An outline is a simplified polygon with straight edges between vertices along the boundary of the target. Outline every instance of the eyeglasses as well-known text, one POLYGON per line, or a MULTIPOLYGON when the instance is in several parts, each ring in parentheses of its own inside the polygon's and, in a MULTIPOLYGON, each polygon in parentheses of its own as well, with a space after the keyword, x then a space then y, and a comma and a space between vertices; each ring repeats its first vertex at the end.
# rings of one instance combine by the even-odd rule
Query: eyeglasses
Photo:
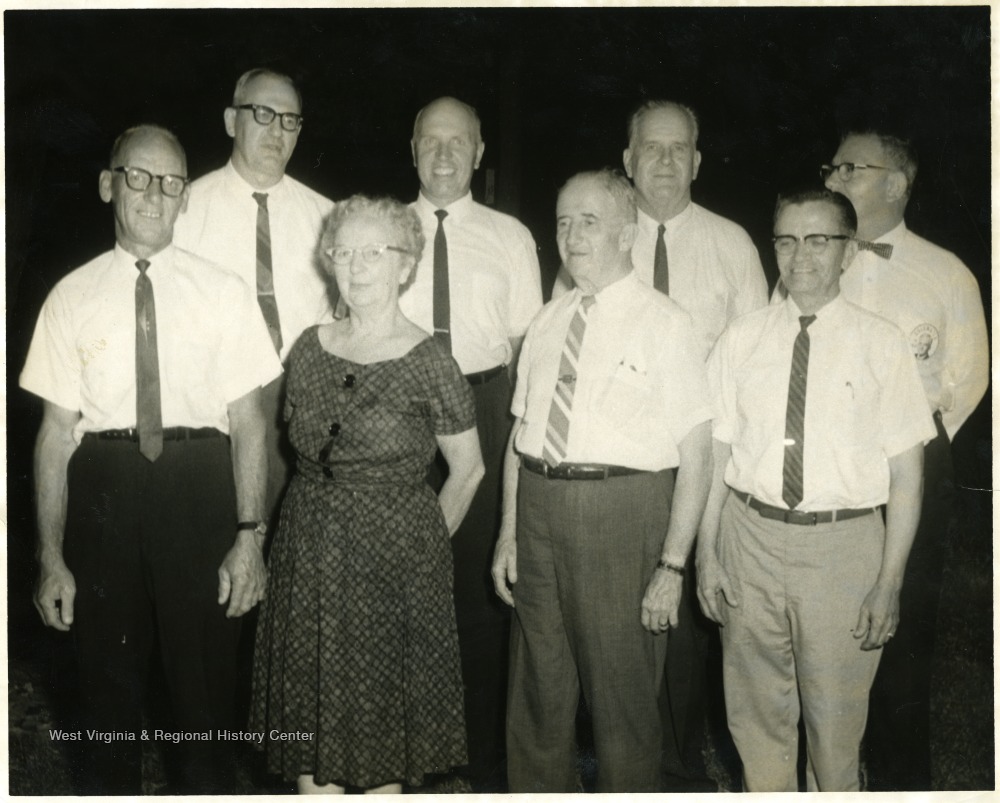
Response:
POLYGON ((135 191, 144 192, 155 178, 159 181, 161 191, 165 196, 172 197, 180 196, 189 182, 187 178, 181 176, 169 174, 165 175, 155 175, 141 168, 125 166, 113 167, 112 172, 124 173, 127 187, 135 191))
POLYGON ((267 106, 252 104, 244 104, 233 107, 238 110, 252 110, 255 122, 266 127, 271 124, 275 117, 279 117, 281 128, 287 131, 292 132, 297 130, 301 127, 303 120, 302 115, 288 112, 280 113, 267 106))
POLYGON ((799 242, 803 242, 810 253, 815 254, 821 254, 826 250, 831 240, 850 240, 848 235, 809 234, 801 239, 792 235, 779 235, 772 238, 776 254, 789 255, 794 252, 799 242))
POLYGON ((864 164, 858 164, 847 162, 834 165, 822 165, 819 170, 822 179, 825 181, 835 172, 840 180, 844 182, 850 181, 853 177, 856 170, 863 170, 876 169, 887 170, 891 168, 883 166, 864 164))
POLYGON ((360 253, 365 263, 370 265, 379 262, 386 250, 407 254, 411 253, 406 249, 383 243, 381 244, 370 244, 356 248, 342 247, 327 248, 324 253, 331 258, 334 264, 341 265, 350 263, 356 251, 360 253))

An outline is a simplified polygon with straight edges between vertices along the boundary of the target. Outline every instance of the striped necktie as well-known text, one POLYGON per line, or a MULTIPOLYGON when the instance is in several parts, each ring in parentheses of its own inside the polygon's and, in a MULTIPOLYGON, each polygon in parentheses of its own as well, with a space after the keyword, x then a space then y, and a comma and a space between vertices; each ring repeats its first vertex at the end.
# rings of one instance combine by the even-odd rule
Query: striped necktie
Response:
POLYGON ((154 461, 162 454, 163 437, 160 380, 159 376, 156 320, 153 287, 147 271, 151 263, 143 258, 134 263, 139 271, 135 287, 136 333, 136 426, 139 433, 139 452, 150 461, 154 461))
POLYGON ((450 327, 450 294, 448 253, 447 242, 443 223, 448 214, 447 210, 439 209, 434 212, 438 220, 438 224, 434 240, 433 261, 433 318, 434 338, 451 353, 452 345, 450 327))
POLYGON ((553 468, 565 459, 567 452, 570 419, 581 347, 585 333, 588 310, 595 303, 594 295, 583 296, 568 329, 566 339, 560 360, 559 373, 551 403, 542 452, 543 459, 553 468))
POLYGON ((786 411, 785 449, 783 468, 783 482, 782 497, 790 509, 794 509, 801 501, 803 497, 804 420, 810 341, 807 327, 817 319, 815 315, 799 317, 801 328, 794 341, 786 411))
POLYGON ((665 225, 661 223, 658 228, 654 257, 653 284, 654 288, 664 294, 669 296, 669 280, 668 261, 665 237, 665 225))
POLYGON ((280 324, 273 283, 273 274, 267 193, 256 193, 252 196, 258 204, 256 238, 256 265, 257 299, 275 349, 280 354, 282 343, 280 324))

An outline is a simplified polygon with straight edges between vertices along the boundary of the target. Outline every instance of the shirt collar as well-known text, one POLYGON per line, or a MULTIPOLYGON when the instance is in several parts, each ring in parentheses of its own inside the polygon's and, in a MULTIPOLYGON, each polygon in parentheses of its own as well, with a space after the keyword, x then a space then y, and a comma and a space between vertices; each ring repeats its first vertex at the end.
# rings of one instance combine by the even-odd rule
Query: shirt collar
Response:
POLYGON ((904 221, 900 221, 900 223, 895 227, 874 241, 878 243, 886 243, 891 245, 895 248, 899 246, 907 234, 907 229, 904 221))
MULTIPOLYGON (((841 314, 846 302, 841 292, 826 304, 815 313, 816 321, 812 326, 820 322, 833 321, 841 314)), ((799 318, 804 315, 792 296, 789 294, 785 301, 785 322, 791 328, 800 329, 799 318)))
MULTIPOLYGON (((595 302, 605 309, 612 309, 618 306, 619 302, 635 294, 638 281, 634 270, 630 270, 625 276, 606 286, 594 294, 595 302)), ((573 288, 576 295, 575 301, 577 305, 584 295, 577 286, 573 288)))
POLYGON ((235 195, 248 200, 256 204, 253 194, 257 192, 264 192, 269 199, 282 197, 286 191, 287 185, 287 177, 284 173, 278 183, 264 191, 258 190, 246 181, 238 172, 230 158, 224 169, 224 179, 226 184, 235 195))
MULTIPOLYGON (((113 254, 113 264, 116 270, 127 273, 133 276, 138 274, 136 263, 139 258, 125 250, 120 244, 116 243, 113 254)), ((147 272, 161 266, 160 271, 169 270, 173 263, 176 249, 172 243, 160 251, 148 258, 150 265, 147 272)))
MULTIPOLYGON (((693 202, 689 202, 683 210, 665 223, 667 233, 671 232, 684 225, 694 212, 694 206, 693 202)), ((655 235, 661 222, 656 220, 637 207, 637 213, 638 223, 641 233, 655 235)))
POLYGON ((461 198, 444 207, 435 206, 420 190, 416 203, 419 212, 432 217, 437 209, 442 208, 448 212, 448 217, 459 220, 471 210, 473 206, 473 201, 471 191, 461 198))

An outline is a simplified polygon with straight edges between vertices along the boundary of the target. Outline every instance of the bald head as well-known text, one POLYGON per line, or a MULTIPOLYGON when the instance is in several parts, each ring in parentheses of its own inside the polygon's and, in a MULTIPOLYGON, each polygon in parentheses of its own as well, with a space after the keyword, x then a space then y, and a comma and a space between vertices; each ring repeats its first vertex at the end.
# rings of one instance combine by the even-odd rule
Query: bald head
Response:
POLYGON ((479 166, 484 150, 480 129, 480 121, 474 108, 454 98, 444 97, 431 102, 418 113, 415 120, 411 148, 423 195, 437 207, 442 208, 469 194, 473 173, 479 166))

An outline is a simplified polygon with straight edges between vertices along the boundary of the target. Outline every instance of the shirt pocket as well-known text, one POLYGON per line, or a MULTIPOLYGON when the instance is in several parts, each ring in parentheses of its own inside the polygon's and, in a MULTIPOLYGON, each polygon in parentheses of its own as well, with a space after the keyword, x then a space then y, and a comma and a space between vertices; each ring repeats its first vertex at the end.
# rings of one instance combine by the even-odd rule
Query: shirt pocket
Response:
POLYGON ((641 439, 641 434, 637 425, 648 412, 653 395, 653 391, 648 373, 644 365, 632 362, 626 357, 613 370, 606 381, 599 387, 595 401, 595 412, 617 430, 622 430, 625 434, 641 439))

